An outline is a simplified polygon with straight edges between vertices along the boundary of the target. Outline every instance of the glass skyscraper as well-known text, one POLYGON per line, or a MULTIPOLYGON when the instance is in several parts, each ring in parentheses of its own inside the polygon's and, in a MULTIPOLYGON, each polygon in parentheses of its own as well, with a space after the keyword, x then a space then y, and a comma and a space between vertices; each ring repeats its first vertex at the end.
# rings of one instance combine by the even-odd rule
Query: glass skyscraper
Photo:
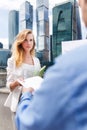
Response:
POLYGON ((11 51, 8 49, 0 49, 0 69, 3 69, 1 68, 5 69, 7 66, 7 61, 8 59, 11 55, 11 51))
POLYGON ((19 18, 19 25, 20 31, 27 28, 28 29, 32 29, 33 25, 33 6, 29 3, 31 2, 26 1, 20 5, 19 18))
POLYGON ((52 13, 53 11, 53 30, 52 51, 53 59, 57 56, 61 54, 61 42, 63 41, 67 41, 80 39, 82 38, 81 33, 81 26, 80 21, 79 10, 76 0, 70 0, 72 1, 68 0, 70 1, 64 2, 61 4, 57 5, 54 7, 52 13))
POLYGON ((0 48, 3 48, 3 45, 0 41, 0 48))
POLYGON ((11 10, 9 13, 9 21, 8 22, 9 26, 8 24, 9 28, 9 34, 8 32, 9 36, 9 49, 10 49, 14 41, 16 35, 18 34, 19 30, 19 12, 15 10, 11 10))
POLYGON ((48 0, 36 0, 36 13, 37 27, 37 52, 39 57, 40 55, 40 61, 43 62, 48 62, 49 60, 49 53, 50 55, 49 50, 50 50, 49 47, 50 47, 49 42, 49 19, 48 15, 49 9, 49 4, 48 0))

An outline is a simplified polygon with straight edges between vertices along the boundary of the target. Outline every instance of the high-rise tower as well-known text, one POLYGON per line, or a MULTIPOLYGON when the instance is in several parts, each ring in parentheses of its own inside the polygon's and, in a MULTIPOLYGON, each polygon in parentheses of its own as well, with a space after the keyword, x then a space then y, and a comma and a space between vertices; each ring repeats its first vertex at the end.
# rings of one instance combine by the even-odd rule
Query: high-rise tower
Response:
POLYGON ((20 31, 27 28, 28 29, 32 29, 33 25, 33 6, 29 3, 31 2, 26 1, 20 5, 20 9, 19 18, 20 23, 19 21, 20 31))
POLYGON ((11 49, 11 47, 15 39, 15 36, 18 34, 19 30, 19 12, 15 10, 11 10, 9 13, 9 21, 8 22, 9 26, 8 24, 9 28, 9 49, 11 49))
POLYGON ((64 2, 60 4, 55 6, 53 9, 53 34, 52 49, 53 59, 57 56, 61 54, 61 42, 64 41, 68 41, 73 40, 80 39, 82 38, 81 33, 81 26, 80 21, 79 10, 76 0, 69 0, 66 2, 64 2))
POLYGON ((48 0, 37 0, 36 3, 36 13, 37 27, 37 50, 38 58, 39 56, 41 63, 42 61, 42 65, 44 62, 48 62, 49 60, 49 53, 50 55, 49 50, 50 50, 49 47, 50 47, 49 44, 49 19, 48 15, 49 9, 49 4, 48 0))

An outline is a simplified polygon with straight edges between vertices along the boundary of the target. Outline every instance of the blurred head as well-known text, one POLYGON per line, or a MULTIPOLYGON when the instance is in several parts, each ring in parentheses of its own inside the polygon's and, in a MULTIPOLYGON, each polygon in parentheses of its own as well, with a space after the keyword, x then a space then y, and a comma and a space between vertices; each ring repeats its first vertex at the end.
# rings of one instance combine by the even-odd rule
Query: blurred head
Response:
POLYGON ((26 30, 21 31, 17 36, 13 45, 12 50, 12 54, 15 60, 16 64, 16 66, 20 66, 22 64, 26 50, 27 52, 28 50, 30 55, 34 55, 35 51, 35 43, 34 36, 31 30, 27 29, 24 29, 26 30))
POLYGON ((82 16, 82 18, 86 26, 87 26, 87 0, 78 0, 80 8, 81 8, 82 16))

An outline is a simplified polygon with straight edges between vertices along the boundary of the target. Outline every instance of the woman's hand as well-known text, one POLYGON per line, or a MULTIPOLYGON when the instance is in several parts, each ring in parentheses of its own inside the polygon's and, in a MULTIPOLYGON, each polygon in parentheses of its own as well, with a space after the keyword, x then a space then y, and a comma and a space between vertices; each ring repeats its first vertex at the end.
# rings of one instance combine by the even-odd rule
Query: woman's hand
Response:
POLYGON ((21 84, 16 80, 10 84, 10 90, 13 91, 16 87, 21 86, 21 84))

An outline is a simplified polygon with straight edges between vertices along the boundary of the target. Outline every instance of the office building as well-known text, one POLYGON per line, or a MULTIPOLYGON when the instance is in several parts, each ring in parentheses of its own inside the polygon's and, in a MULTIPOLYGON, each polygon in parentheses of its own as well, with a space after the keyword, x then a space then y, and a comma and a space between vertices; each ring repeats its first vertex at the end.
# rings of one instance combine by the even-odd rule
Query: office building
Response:
POLYGON ((8 49, 0 49, 0 69, 6 69, 7 65, 7 61, 8 59, 11 55, 11 51, 8 49))
POLYGON ((63 41, 67 41, 80 39, 82 38, 81 31, 81 26, 80 21, 79 10, 76 0, 68 0, 67 2, 63 2, 60 4, 55 6, 52 11, 53 17, 53 34, 52 47, 52 51, 53 59, 61 54, 62 49, 61 48, 61 42, 63 41))
POLYGON ((0 48, 3 48, 3 45, 0 41, 0 48))
POLYGON ((33 27, 33 6, 29 3, 31 2, 26 1, 20 5, 19 18, 20 23, 19 21, 19 23, 20 31, 24 29, 32 29, 33 27))
POLYGON ((36 14, 37 28, 37 54, 39 57, 42 64, 46 62, 49 62, 50 52, 49 53, 50 49, 50 47, 49 43, 50 45, 49 40, 49 16, 48 18, 49 10, 49 4, 48 0, 36 0, 36 14))
POLYGON ((9 13, 9 21, 8 22, 9 26, 8 24, 9 31, 8 35, 9 33, 9 49, 11 49, 11 47, 15 39, 15 38, 19 31, 19 12, 15 10, 11 10, 9 13))

